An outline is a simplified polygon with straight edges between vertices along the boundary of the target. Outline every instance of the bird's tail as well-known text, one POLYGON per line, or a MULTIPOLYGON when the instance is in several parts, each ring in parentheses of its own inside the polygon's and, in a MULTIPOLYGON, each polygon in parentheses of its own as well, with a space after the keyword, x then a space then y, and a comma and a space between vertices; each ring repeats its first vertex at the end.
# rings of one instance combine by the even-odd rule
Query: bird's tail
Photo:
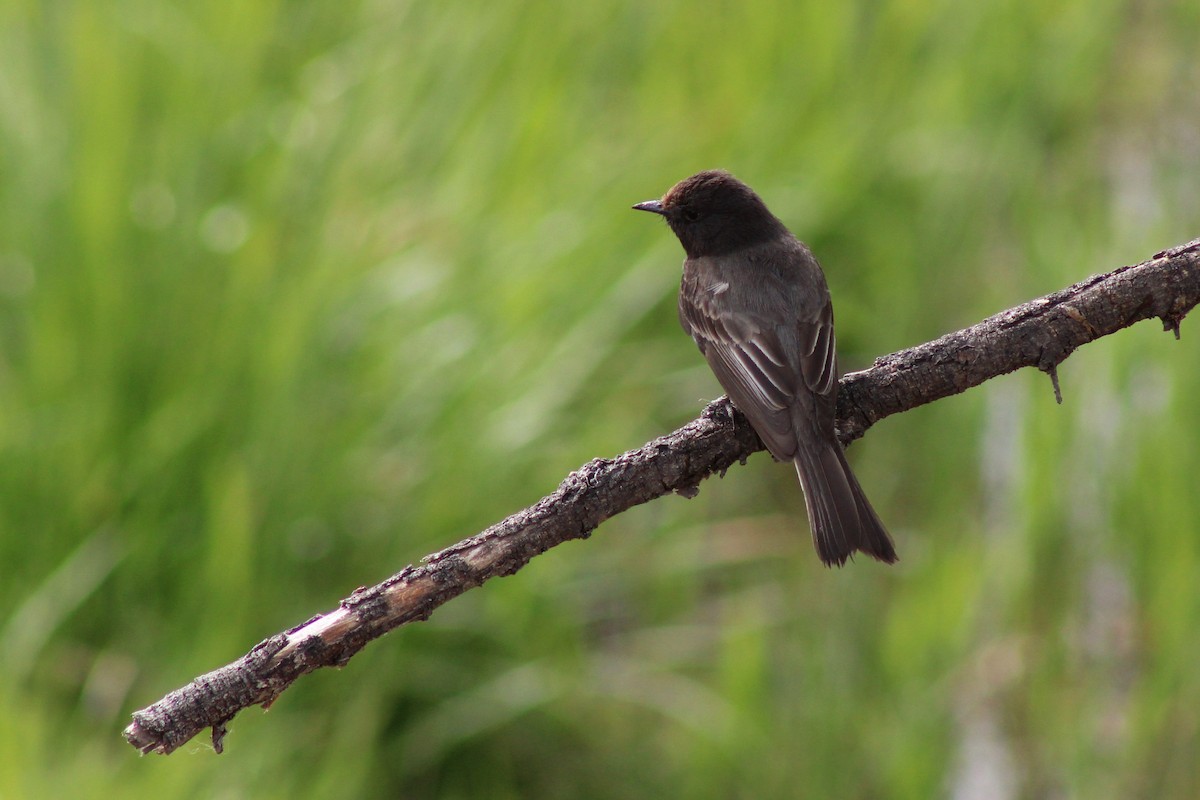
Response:
POLYGON ((804 495, 815 546, 820 558, 828 566, 842 566, 856 549, 886 563, 895 563, 897 557, 892 540, 867 499, 852 471, 839 444, 831 441, 814 448, 810 452, 801 447, 794 460, 804 495))

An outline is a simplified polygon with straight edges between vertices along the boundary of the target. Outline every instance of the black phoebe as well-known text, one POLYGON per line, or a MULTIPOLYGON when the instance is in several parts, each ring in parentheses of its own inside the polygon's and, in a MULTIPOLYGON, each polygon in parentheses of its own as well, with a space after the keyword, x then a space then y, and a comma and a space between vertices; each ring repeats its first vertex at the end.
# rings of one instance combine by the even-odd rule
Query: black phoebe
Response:
POLYGON ((754 191, 724 171, 703 171, 678 183, 660 199, 639 203, 632 208, 662 215, 686 251, 679 301, 679 318, 684 329, 693 337, 718 380, 775 458, 794 462, 804 494, 816 550, 825 565, 842 565, 856 549, 888 564, 897 561, 893 543, 850 469, 834 430, 838 379, 832 305, 823 272, 811 252, 772 214, 754 191))

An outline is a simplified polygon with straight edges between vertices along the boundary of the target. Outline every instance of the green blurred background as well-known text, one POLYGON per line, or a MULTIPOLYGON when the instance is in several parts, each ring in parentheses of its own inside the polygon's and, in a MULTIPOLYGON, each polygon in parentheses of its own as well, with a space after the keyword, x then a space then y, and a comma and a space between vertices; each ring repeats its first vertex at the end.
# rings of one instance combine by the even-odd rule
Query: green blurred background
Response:
POLYGON ((172 756, 140 758, 119 736, 131 712, 348 594, 537 500, 579 463, 632 448, 691 419, 720 390, 674 318, 680 248, 662 224, 628 209, 700 168, 726 167, 750 183, 823 260, 836 301, 843 368, 854 369, 1015 304, 1200 235, 1200 5, 1105 0, 934 2, 253 3, 6 2, 0 19, 0 797, 792 798, 1196 797, 1200 792, 1200 634, 1199 352, 1190 322, 1179 344, 1148 322, 1087 347, 1061 367, 1065 404, 1030 370, 881 423, 849 451, 903 558, 826 571, 813 554, 793 474, 761 454, 688 501, 672 496, 608 521, 589 542, 569 544, 369 647, 345 669, 305 677, 270 710, 240 714, 220 758, 202 736, 172 756))

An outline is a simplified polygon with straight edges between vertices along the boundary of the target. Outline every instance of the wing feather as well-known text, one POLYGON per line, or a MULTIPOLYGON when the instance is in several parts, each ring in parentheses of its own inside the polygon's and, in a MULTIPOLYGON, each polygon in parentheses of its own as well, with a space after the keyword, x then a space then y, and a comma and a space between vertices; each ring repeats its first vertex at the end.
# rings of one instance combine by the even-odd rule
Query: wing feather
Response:
POLYGON ((685 281, 679 300, 680 320, 696 342, 722 386, 736 405, 747 417, 771 453, 780 459, 789 460, 795 457, 797 445, 793 411, 799 398, 802 405, 810 406, 814 395, 824 395, 836 390, 836 366, 832 320, 827 306, 813 322, 797 320, 782 329, 754 314, 730 309, 721 295, 685 281))

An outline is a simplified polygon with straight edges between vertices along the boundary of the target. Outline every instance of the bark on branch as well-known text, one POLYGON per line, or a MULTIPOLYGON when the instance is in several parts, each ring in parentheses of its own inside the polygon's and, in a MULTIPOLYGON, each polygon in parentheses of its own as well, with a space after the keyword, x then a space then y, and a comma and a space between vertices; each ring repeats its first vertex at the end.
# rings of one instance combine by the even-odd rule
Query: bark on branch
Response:
MULTIPOLYGON (((207 727, 212 729, 214 750, 221 753, 226 723, 251 704, 267 707, 299 677, 320 667, 342 666, 368 642, 408 622, 427 619, 436 607, 493 577, 513 574, 537 555, 567 540, 586 538, 601 522, 634 506, 671 493, 694 497, 700 482, 763 449, 754 432, 724 397, 710 404, 700 417, 672 433, 612 459, 596 459, 567 476, 554 493, 482 532, 407 567, 376 586, 357 590, 334 610, 261 642, 239 660, 200 677, 133 715, 124 737, 142 752, 170 753, 207 727)), ((1049 374, 1057 387, 1056 367, 1080 346, 1145 319, 1157 318, 1178 337, 1180 320, 1200 301, 1200 243, 1200 238, 1138 264, 1095 276, 931 342, 877 359, 871 368, 843 377, 838 401, 839 431, 844 444, 858 438, 879 419, 964 391, 988 379, 1031 365, 1049 374)))

